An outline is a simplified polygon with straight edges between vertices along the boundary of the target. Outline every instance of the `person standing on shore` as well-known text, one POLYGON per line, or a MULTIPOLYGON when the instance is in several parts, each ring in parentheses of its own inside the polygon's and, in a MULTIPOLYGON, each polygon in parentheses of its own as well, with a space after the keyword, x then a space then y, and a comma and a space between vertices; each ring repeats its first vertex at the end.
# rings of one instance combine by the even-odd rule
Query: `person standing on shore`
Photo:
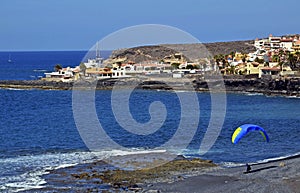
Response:
POLYGON ((251 171, 251 167, 247 162, 246 167, 246 171, 247 173, 251 171))

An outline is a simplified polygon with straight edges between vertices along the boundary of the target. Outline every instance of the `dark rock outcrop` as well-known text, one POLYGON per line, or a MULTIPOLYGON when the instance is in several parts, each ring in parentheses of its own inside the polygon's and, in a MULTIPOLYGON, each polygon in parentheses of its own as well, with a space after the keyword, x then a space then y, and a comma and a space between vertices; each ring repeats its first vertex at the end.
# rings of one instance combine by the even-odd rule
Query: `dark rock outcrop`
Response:
POLYGON ((298 78, 280 78, 276 79, 272 79, 270 80, 262 79, 225 79, 224 81, 226 88, 227 91, 250 92, 263 93, 263 94, 270 95, 277 95, 300 96, 300 79, 298 78))
MULTIPOLYGON (((268 95, 279 95, 296 96, 300 96, 300 78, 280 78, 276 79, 242 78, 233 77, 227 76, 229 77, 224 77, 224 83, 226 91, 233 92, 241 92, 262 93, 268 95)), ((176 89, 182 90, 186 83, 181 81, 180 79, 177 80, 170 78, 156 80, 152 78, 153 79, 146 79, 142 81, 140 79, 132 78, 126 79, 113 79, 99 80, 95 85, 95 82, 84 81, 80 82, 76 82, 76 86, 75 89, 87 89, 91 88, 102 89, 113 89, 117 80, 119 88, 125 88, 129 86, 136 86, 137 89, 168 90, 176 89)), ((69 90, 73 89, 74 82, 58 82, 54 81, 32 80, 0 80, 0 88, 30 89, 48 89, 65 90, 69 90)), ((218 87, 222 82, 222 80, 210 78, 208 83, 205 79, 201 78, 197 78, 193 77, 190 81, 196 91, 210 91, 209 85, 213 87, 214 91, 218 91, 218 87)))

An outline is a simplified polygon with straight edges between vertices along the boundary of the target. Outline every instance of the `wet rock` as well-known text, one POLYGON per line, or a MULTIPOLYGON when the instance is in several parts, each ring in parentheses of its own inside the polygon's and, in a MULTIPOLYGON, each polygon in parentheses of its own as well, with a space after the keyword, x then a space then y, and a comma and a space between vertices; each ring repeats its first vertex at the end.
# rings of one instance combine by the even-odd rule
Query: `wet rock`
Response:
MULTIPOLYGON (((296 96, 300 96, 300 78, 295 77, 289 78, 280 77, 276 79, 266 78, 247 78, 243 76, 224 76, 224 82, 216 77, 212 75, 206 81, 200 77, 193 77, 190 79, 196 91, 210 91, 208 85, 216 90, 222 89, 221 84, 224 84, 226 88, 226 91, 241 92, 251 92, 262 93, 268 95, 277 95, 296 96)), ((179 79, 174 82, 174 79, 167 78, 159 81, 154 79, 155 80, 143 80, 143 82, 138 82, 142 80, 138 78, 130 78, 126 79, 122 79, 118 80, 114 79, 100 80, 95 84, 95 82, 84 81, 76 82, 76 88, 81 89, 94 89, 94 85, 98 89, 113 89, 114 84, 118 81, 118 85, 125 88, 132 85, 139 85, 136 87, 142 89, 163 90, 171 90, 176 88, 181 89, 183 88, 184 82, 179 82, 182 80, 179 79), (181 84, 176 86, 175 85, 181 83, 181 84)), ((73 89, 74 82, 60 82, 56 81, 34 80, 0 80, 0 88, 32 89, 48 89, 65 90, 69 90, 73 89)))
POLYGON ((160 191, 158 190, 146 190, 145 193, 160 193, 160 191))
POLYGON ((132 191, 137 192, 142 190, 143 189, 136 184, 132 184, 134 185, 130 185, 128 188, 128 190, 132 191))

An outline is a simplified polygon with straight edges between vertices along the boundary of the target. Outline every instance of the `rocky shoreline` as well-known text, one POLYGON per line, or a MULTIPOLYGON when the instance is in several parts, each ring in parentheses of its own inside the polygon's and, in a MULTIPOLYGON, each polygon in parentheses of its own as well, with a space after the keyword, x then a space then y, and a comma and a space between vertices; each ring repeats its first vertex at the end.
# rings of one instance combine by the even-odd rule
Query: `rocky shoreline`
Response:
POLYGON ((260 79, 256 78, 250 79, 234 79, 228 78, 230 79, 224 79, 224 83, 227 91, 238 92, 259 93, 261 93, 265 95, 278 95, 291 96, 295 96, 299 97, 300 95, 300 79, 298 78, 289 78, 267 79, 260 79))
POLYGON ((47 183, 42 189, 23 191, 28 193, 35 192, 131 192, 152 192, 224 192, 298 192, 300 185, 299 177, 300 161, 299 156, 295 156, 276 160, 264 163, 256 163, 251 165, 251 172, 245 173, 245 165, 229 168, 221 167, 208 160, 195 159, 189 159, 179 155, 176 159, 158 167, 130 170, 117 168, 102 160, 96 161, 92 163, 82 164, 50 171, 49 173, 43 176, 47 183))
MULTIPOLYGON (((201 77, 194 76, 187 79, 159 78, 152 77, 136 78, 112 79, 99 80, 98 83, 87 81, 76 82, 76 88, 74 82, 51 81, 39 80, 0 80, 0 88, 5 89, 33 89, 56 90, 71 90, 75 88, 77 89, 93 88, 101 90, 112 89, 117 81, 118 83, 118 87, 124 87, 136 85, 137 90, 138 89, 169 90, 184 89, 184 85, 191 84, 195 91, 210 91, 209 85, 214 88, 213 91, 218 91, 218 87, 222 83, 219 79, 209 78, 209 83, 201 77)), ((300 78, 284 78, 270 79, 248 78, 243 78, 231 76, 223 77, 223 83, 225 86, 227 92, 261 93, 267 95, 276 95, 293 96, 300 97, 300 78)))
MULTIPOLYGON (((184 178, 184 174, 203 173, 217 169, 219 167, 210 160, 204 160, 196 158, 192 159, 189 159, 182 156, 179 156, 175 159, 158 166, 135 169, 120 168, 110 164, 110 163, 103 160, 96 161, 91 163, 81 164, 78 165, 51 171, 47 174, 43 176, 47 183, 45 187, 39 190, 42 192, 71 192, 69 191, 79 192, 142 192, 157 183, 170 183, 184 178)), ((151 164, 152 161, 146 159, 142 161, 131 161, 135 159, 131 156, 142 156, 140 155, 132 155, 128 157, 129 161, 123 163, 133 166, 132 164, 151 164)), ((164 156, 157 154, 158 159, 156 161, 160 161, 164 156)), ((123 159, 122 155, 120 158, 116 157, 116 159, 123 159)), ((28 192, 34 192, 34 190, 29 190, 28 192)))

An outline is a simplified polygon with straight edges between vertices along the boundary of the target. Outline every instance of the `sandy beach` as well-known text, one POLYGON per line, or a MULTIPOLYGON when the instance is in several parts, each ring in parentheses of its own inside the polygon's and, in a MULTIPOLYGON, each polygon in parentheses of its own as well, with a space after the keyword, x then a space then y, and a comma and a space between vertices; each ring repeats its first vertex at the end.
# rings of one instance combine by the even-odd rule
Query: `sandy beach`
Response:
POLYGON ((213 172, 209 172, 195 176, 189 177, 185 179, 171 183, 161 183, 155 184, 149 189, 161 192, 300 192, 299 188, 300 186, 300 173, 299 168, 300 158, 295 159, 252 166, 252 172, 244 175, 245 167, 231 168, 226 168, 228 169, 221 168, 213 172))
POLYGON ((159 183, 155 184, 147 190, 153 190, 161 192, 232 192, 262 192, 266 193, 268 192, 272 193, 276 192, 280 193, 291 192, 300 192, 300 157, 295 158, 254 165, 251 166, 252 169, 250 173, 244 173, 246 169, 245 166, 233 168, 219 168, 216 170, 202 174, 190 177, 170 183, 159 183))
MULTIPOLYGON (((246 168, 244 165, 238 167, 226 168, 218 166, 207 160, 193 159, 186 159, 181 156, 176 159, 164 165, 153 168, 147 168, 134 170, 118 169, 104 161, 100 161, 88 164, 84 164, 56 170, 45 176, 47 183, 45 188, 28 192, 100 192, 210 192, 214 193, 221 192, 267 192, 290 193, 299 192, 300 184, 300 156, 270 162, 251 165, 251 171, 245 174, 246 168)), ((127 163, 130 156, 125 159, 123 163, 127 163)))

